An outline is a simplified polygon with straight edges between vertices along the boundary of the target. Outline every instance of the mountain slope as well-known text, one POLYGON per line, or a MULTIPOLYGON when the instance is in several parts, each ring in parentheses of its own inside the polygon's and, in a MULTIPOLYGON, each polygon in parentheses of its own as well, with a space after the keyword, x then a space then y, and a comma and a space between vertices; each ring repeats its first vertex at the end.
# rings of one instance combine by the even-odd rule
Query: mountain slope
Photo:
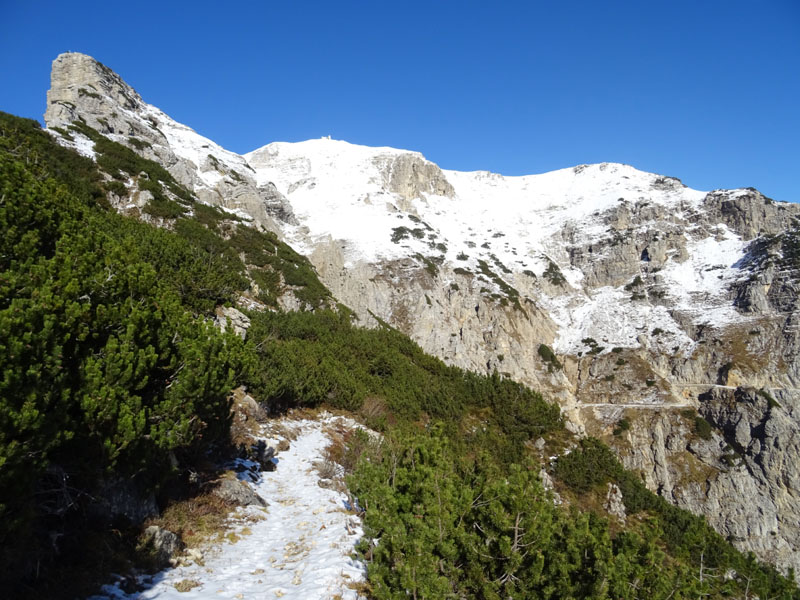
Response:
POLYGON ((387 321, 448 363, 482 372, 501 371, 558 399, 573 429, 608 439, 626 465, 640 471, 649 487, 673 502, 701 514, 740 547, 782 566, 800 566, 800 483, 789 467, 800 455, 797 421, 800 342, 796 320, 797 276, 793 266, 795 205, 774 202, 754 190, 701 192, 686 188, 677 180, 614 164, 586 165, 539 175, 508 178, 496 174, 443 171, 416 153, 386 148, 367 148, 327 139, 292 144, 274 143, 241 157, 229 153, 148 105, 117 76, 85 55, 67 54, 55 60, 46 116, 48 127, 60 127, 79 119, 145 156, 156 159, 204 201, 249 213, 256 225, 277 232, 309 258, 334 296, 354 309, 363 324, 387 321), (708 434, 698 426, 692 407, 714 426, 708 434))

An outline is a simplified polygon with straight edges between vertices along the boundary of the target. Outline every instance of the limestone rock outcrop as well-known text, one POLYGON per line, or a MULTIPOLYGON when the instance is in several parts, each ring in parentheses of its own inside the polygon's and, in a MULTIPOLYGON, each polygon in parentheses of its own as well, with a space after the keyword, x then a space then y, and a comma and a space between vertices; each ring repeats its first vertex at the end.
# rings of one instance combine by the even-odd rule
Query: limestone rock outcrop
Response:
POLYGON ((183 125, 174 121, 158 109, 144 102, 140 95, 109 68, 89 56, 78 53, 66 53, 58 56, 53 63, 45 120, 48 127, 66 127, 79 120, 115 141, 123 143, 145 157, 163 165, 177 181, 195 194, 203 202, 236 211, 255 220, 259 226, 277 231, 276 219, 293 220, 292 209, 274 186, 258 186, 253 171, 242 157, 226 150, 183 125))
POLYGON ((384 156, 375 158, 375 164, 381 173, 384 183, 390 192, 397 194, 407 202, 420 197, 424 194, 453 197, 455 192, 453 187, 447 180, 440 168, 433 163, 426 161, 419 156, 411 153, 407 153, 396 156, 384 156))
POLYGON ((216 324, 222 331, 226 331, 230 325, 234 333, 243 339, 245 339, 247 331, 250 326, 250 319, 240 311, 231 307, 219 306, 216 310, 216 324))

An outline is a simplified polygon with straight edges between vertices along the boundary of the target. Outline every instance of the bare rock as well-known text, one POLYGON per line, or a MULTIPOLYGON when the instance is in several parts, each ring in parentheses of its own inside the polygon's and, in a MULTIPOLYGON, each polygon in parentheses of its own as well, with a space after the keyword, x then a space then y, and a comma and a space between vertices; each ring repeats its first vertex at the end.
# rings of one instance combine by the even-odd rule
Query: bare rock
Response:
POLYGON ((213 493, 231 505, 240 506, 248 506, 252 505, 261 506, 266 506, 269 504, 260 496, 245 482, 230 478, 223 478, 219 480, 217 487, 214 488, 213 493))
POLYGON ((66 127, 79 120, 144 157, 161 163, 176 180, 205 203, 236 211, 264 228, 277 231, 276 219, 284 218, 291 223, 293 216, 292 209, 273 185, 258 186, 250 167, 242 157, 227 151, 183 125, 175 122, 159 110, 147 104, 136 91, 117 74, 94 58, 80 53, 63 53, 56 58, 52 66, 45 121, 48 127, 66 127), (187 152, 181 141, 189 138, 201 152, 187 152))
POLYGON ((244 339, 251 323, 250 319, 240 311, 232 307, 218 306, 216 309, 216 324, 224 333, 230 325, 235 334, 244 339))
POLYGON ((627 516, 622 492, 619 487, 615 484, 609 483, 604 507, 607 512, 621 521, 625 523, 627 516))
POLYGON ((438 166, 413 153, 404 153, 402 154, 376 158, 376 162, 381 171, 386 187, 392 192, 396 193, 403 199, 407 201, 420 198, 424 195, 436 195, 450 197, 454 196, 454 189, 438 166))
POLYGON ((146 528, 142 537, 139 547, 150 552, 159 566, 162 567, 169 565, 181 550, 183 545, 180 537, 176 534, 166 529, 156 526, 151 526, 146 528))

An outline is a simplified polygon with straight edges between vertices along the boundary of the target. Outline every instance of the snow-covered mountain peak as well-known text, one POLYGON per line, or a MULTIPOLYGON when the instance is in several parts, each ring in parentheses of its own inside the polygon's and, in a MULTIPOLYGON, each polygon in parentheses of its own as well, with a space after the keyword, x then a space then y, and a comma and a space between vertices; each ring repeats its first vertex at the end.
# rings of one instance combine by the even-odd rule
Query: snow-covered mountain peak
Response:
POLYGON ((324 137, 300 142, 273 142, 244 155, 244 159, 255 169, 259 183, 273 182, 285 193, 302 178, 311 177, 322 180, 331 180, 332 185, 342 185, 344 179, 350 180, 354 177, 362 179, 361 184, 367 186, 381 178, 380 168, 400 156, 406 156, 415 161, 428 162, 420 153, 388 147, 375 147, 353 144, 346 141, 324 137))

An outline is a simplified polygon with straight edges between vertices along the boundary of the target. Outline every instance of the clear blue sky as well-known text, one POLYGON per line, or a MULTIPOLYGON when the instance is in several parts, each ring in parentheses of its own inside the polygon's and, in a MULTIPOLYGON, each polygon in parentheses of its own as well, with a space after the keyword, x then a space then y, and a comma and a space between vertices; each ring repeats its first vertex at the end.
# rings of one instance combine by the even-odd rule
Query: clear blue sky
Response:
POLYGON ((326 135, 366 145, 386 145, 417 150, 446 169, 485 169, 510 175, 541 172, 585 163, 612 161, 678 177, 695 189, 754 186, 775 199, 800 201, 800 0, 619 0, 487 2, 429 0, 396 2, 370 1, 149 2, 0 0, 0 110, 42 120, 51 61, 62 51, 87 52, 116 71, 149 102, 231 150, 243 153, 273 141, 297 141, 326 135))

